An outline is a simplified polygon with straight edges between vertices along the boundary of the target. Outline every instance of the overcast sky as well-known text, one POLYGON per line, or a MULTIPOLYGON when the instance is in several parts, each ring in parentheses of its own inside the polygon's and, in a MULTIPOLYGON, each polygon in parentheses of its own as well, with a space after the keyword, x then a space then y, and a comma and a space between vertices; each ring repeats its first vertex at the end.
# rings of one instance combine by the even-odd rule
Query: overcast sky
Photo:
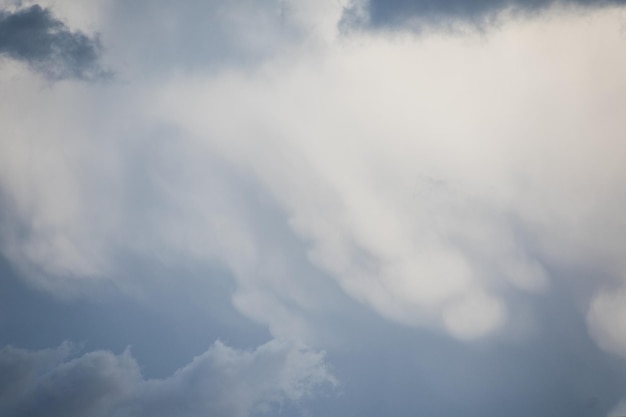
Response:
POLYGON ((161 417, 343 417, 418 416, 441 417, 614 417, 626 415, 626 43, 626 1, 546 0, 135 0, 0 0, 0 412, 1 416, 161 417))

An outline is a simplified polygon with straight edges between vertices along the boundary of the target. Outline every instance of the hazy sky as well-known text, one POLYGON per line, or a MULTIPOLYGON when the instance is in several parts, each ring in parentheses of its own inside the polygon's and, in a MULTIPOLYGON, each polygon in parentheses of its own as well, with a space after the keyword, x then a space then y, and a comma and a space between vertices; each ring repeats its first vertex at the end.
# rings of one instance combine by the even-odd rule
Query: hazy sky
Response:
POLYGON ((445 417, 611 417, 626 415, 626 61, 626 1, 404 0, 56 0, 30 1, 0 0, 0 412, 1 416, 128 417, 132 416, 445 417))

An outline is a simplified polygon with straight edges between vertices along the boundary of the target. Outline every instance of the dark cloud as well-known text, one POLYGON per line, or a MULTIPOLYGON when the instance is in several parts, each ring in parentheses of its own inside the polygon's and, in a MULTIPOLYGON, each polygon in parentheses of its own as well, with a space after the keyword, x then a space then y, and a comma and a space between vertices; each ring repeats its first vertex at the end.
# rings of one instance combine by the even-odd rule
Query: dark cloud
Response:
POLYGON ((97 37, 92 38, 81 32, 73 32, 61 21, 54 17, 50 11, 37 5, 12 12, 0 9, 0 56, 4 56, 27 63, 31 68, 43 74, 50 79, 65 79, 69 78, 86 79, 93 79, 106 76, 107 72, 101 68, 99 61, 101 46, 97 37))
POLYGON ((341 23, 345 27, 394 28, 409 28, 418 30, 424 26, 460 22, 482 25, 496 18, 498 14, 506 10, 510 10, 517 13, 530 14, 538 12, 556 4, 580 7, 597 7, 626 4, 624 0, 566 0, 560 1, 548 0, 406 0, 353 0, 346 9, 341 23))
POLYGON ((273 340, 253 351, 239 351, 217 342, 208 350, 169 378, 144 380, 138 365, 128 349, 120 355, 105 351, 93 351, 76 358, 71 345, 65 344, 58 348, 35 351, 6 347, 0 350, 0 414, 14 417, 39 415, 72 417, 139 416, 182 416, 245 417, 257 410, 271 410, 274 403, 299 401, 313 394, 320 386, 335 383, 333 378, 326 370, 324 356, 305 347, 273 340))

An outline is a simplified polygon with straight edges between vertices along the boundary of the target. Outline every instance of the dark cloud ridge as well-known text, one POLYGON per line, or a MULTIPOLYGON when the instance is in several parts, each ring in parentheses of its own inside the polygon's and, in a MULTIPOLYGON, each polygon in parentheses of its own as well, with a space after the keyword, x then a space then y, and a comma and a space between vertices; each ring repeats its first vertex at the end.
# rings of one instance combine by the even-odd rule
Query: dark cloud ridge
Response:
POLYGON ((251 351, 243 351, 231 348, 218 341, 206 351, 166 379, 145 379, 138 364, 128 349, 118 355, 108 351, 93 351, 78 356, 72 344, 66 343, 57 348, 32 351, 8 346, 0 349, 0 415, 15 417, 40 416, 79 417, 132 417, 136 416, 169 417, 173 416, 188 417, 248 417, 258 411, 270 411, 284 403, 298 403, 328 389, 334 389, 336 381, 327 369, 324 354, 316 352, 305 346, 282 341, 273 340, 251 351))
POLYGON ((79 31, 73 32, 61 21, 53 16, 49 9, 45 9, 38 5, 33 6, 12 12, 0 9, 0 56, 4 56, 27 63, 32 69, 51 79, 55 80, 72 78, 77 79, 93 79, 106 77, 109 73, 101 68, 99 61, 102 48, 97 36, 92 38, 79 31))
POLYGON ((480 25, 493 21, 502 12, 507 10, 523 14, 533 14, 542 11, 551 6, 556 5, 590 8, 595 8, 616 5, 626 5, 626 0, 353 0, 343 13, 342 26, 347 27, 363 27, 373 29, 385 28, 390 29, 398 28, 403 29, 419 29, 424 26, 454 23, 461 22, 480 25))

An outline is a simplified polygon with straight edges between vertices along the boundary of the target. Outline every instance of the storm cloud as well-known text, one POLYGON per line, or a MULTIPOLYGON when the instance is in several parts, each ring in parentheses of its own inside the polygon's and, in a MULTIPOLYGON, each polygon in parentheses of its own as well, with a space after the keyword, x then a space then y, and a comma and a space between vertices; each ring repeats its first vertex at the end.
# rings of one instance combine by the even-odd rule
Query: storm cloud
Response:
POLYGON ((530 1, 522 0, 367 0, 352 0, 344 12, 343 25, 347 27, 359 27, 420 30, 429 27, 441 25, 447 27, 457 23, 483 26, 488 23, 495 21, 502 12, 509 12, 519 15, 534 15, 555 5, 580 8, 595 8, 626 4, 625 0, 602 0, 598 1, 590 0, 534 0, 530 1))
POLYGON ((99 62, 102 48, 98 38, 88 36, 80 31, 72 31, 60 20, 55 17, 50 10, 37 5, 14 11, 0 10, 0 55, 23 62, 36 71, 53 80, 70 78, 85 79, 92 79, 105 76, 107 72, 102 69, 99 62))

